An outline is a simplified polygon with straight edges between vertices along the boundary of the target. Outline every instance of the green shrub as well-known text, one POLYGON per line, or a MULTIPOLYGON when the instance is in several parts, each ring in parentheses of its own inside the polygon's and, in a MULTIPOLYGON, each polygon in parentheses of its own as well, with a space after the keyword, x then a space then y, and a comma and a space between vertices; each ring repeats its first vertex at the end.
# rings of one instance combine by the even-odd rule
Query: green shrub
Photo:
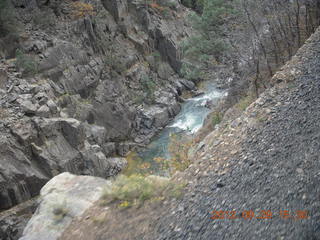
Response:
POLYGON ((225 51, 227 50, 227 46, 225 42, 221 39, 217 38, 218 39, 211 39, 203 35, 198 35, 200 36, 194 36, 190 37, 183 47, 182 49, 185 56, 189 58, 194 60, 198 60, 202 62, 206 62, 212 60, 214 56, 215 57, 220 55, 225 51))
POLYGON ((255 98, 251 95, 247 95, 249 96, 246 96, 240 99, 238 103, 235 106, 242 111, 243 111, 253 102, 255 98))
POLYGON ((182 49, 184 57, 185 57, 193 63, 185 64, 181 72, 182 76, 195 78, 194 74, 197 74, 212 65, 216 64, 219 59, 228 49, 229 47, 224 38, 224 23, 228 17, 236 13, 229 1, 219 0, 205 0, 201 2, 201 14, 194 13, 189 16, 193 26, 198 32, 197 36, 192 36, 182 43, 182 49))
POLYGON ((170 0, 160 0, 158 1, 159 5, 160 5, 164 7, 170 8, 174 8, 176 7, 178 3, 176 1, 170 0))
POLYGON ((140 77, 139 81, 140 83, 142 93, 138 93, 134 91, 133 90, 131 94, 132 98, 132 101, 136 104, 141 104, 145 102, 150 104, 154 103, 155 99, 155 95, 154 94, 155 91, 157 86, 155 82, 147 75, 146 74, 142 74, 140 77))
POLYGON ((127 68, 123 62, 122 62, 120 58, 113 54, 114 53, 109 52, 105 58, 104 61, 105 65, 109 66, 110 67, 116 71, 117 73, 122 74, 127 70, 127 68))
POLYGON ((23 72, 24 75, 33 75, 37 73, 38 69, 38 65, 34 58, 28 55, 29 54, 24 54, 22 51, 18 49, 16 52, 16 60, 15 64, 18 69, 23 72))
POLYGON ((187 139, 185 135, 172 134, 170 137, 169 147, 168 147, 170 155, 170 160, 169 158, 168 163, 171 173, 174 173, 178 171, 183 171, 188 168, 188 167, 191 163, 191 159, 189 159, 188 154, 188 153, 190 149, 193 145, 193 143, 192 139, 187 139))
POLYGON ((264 122, 268 120, 269 119, 265 116, 262 116, 258 117, 258 119, 259 122, 264 122))
POLYGON ((185 185, 174 182, 167 178, 156 176, 144 176, 135 174, 130 176, 119 175, 114 181, 112 185, 111 189, 106 189, 101 199, 101 203, 104 205, 113 202, 117 202, 120 204, 117 206, 125 208, 136 205, 142 205, 145 201, 155 199, 163 199, 168 197, 172 198, 177 198, 182 196, 183 189, 185 185))
POLYGON ((171 17, 170 10, 169 8, 164 8, 162 12, 161 12, 163 17, 166 19, 170 18, 171 17))
POLYGON ((212 125, 213 127, 218 124, 222 121, 223 115, 219 112, 214 112, 212 115, 211 119, 212 125))
POLYGON ((145 98, 141 95, 138 95, 133 98, 134 103, 139 105, 143 103, 144 99, 145 98))
POLYGON ((168 147, 168 149, 170 156, 168 159, 162 157, 158 157, 154 158, 154 162, 155 160, 161 167, 163 171, 168 172, 169 170, 170 174, 173 174, 179 171, 183 171, 189 167, 192 162, 192 161, 189 157, 189 152, 192 147, 193 147, 195 142, 193 138, 187 137, 186 135, 182 134, 171 134, 170 137, 170 141, 168 147))
POLYGON ((181 76, 189 80, 193 81, 197 81, 199 79, 203 79, 205 77, 203 72, 201 71, 200 67, 194 64, 189 63, 185 62, 184 62, 180 71, 181 76))
POLYGON ((288 88, 291 89, 296 87, 296 82, 289 82, 287 85, 288 88))
POLYGON ((181 3, 185 6, 189 8, 191 8, 197 12, 200 13, 203 11, 204 0, 182 0, 181 3))

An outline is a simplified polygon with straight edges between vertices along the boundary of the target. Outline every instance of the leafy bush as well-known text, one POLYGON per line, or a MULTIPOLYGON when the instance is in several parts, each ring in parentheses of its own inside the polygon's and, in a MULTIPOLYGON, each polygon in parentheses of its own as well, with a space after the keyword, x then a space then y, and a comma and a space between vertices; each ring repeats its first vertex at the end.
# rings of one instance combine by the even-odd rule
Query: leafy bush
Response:
POLYGON ((112 185, 111 189, 106 189, 101 199, 103 204, 114 202, 119 202, 118 206, 124 208, 129 207, 135 205, 140 205, 148 200, 157 199, 163 199, 168 197, 172 197, 177 198, 181 196, 184 185, 172 181, 168 178, 161 177, 157 176, 149 176, 147 177, 140 175, 135 174, 130 176, 119 175, 115 180, 112 185))
POLYGON ((130 91, 130 95, 132 100, 134 103, 139 105, 143 103, 153 104, 155 100, 155 94, 156 86, 157 86, 153 79, 148 76, 145 74, 143 74, 140 78, 140 85, 141 87, 140 92, 134 91, 130 91))
POLYGON ((201 13, 202 13, 204 5, 204 0, 182 0, 182 4, 186 6, 187 7, 194 9, 196 12, 201 13))
POLYGON ((110 51, 111 52, 108 52, 104 60, 104 63, 108 66, 115 70, 117 73, 122 74, 127 70, 127 68, 121 59, 110 51))
POLYGON ((194 64, 188 63, 189 62, 184 62, 180 71, 180 74, 185 78, 192 81, 197 81, 199 79, 204 78, 204 73, 202 72, 200 67, 194 64))
POLYGON ((178 5, 177 1, 173 0, 156 0, 155 2, 161 6, 164 7, 170 8, 174 8, 178 5))
POLYGON ((168 150, 170 154, 170 158, 168 159, 162 157, 158 157, 154 158, 154 162, 155 160, 161 167, 163 171, 168 172, 168 171, 172 174, 176 173, 178 171, 183 171, 188 168, 191 163, 192 163, 191 159, 189 159, 189 152, 190 148, 194 145, 195 142, 194 139, 188 137, 184 135, 172 134, 170 137, 170 141, 169 143, 168 150))
POLYGON ((141 174, 140 168, 139 167, 143 162, 142 158, 136 153, 138 152, 131 151, 126 155, 127 165, 125 169, 124 168, 123 174, 128 175, 126 176, 131 175, 137 173, 141 174))
POLYGON ((222 121, 223 115, 219 112, 214 112, 212 115, 211 119, 212 125, 213 127, 218 124, 222 121))
POLYGON ((170 155, 170 159, 168 160, 168 164, 171 172, 173 173, 177 171, 184 171, 191 163, 191 161, 188 156, 188 153, 193 144, 193 141, 189 139, 182 135, 181 135, 174 134, 170 136, 169 151, 170 155))
POLYGON ((24 75, 33 75, 37 73, 38 69, 38 65, 34 58, 28 55, 29 54, 25 54, 20 50, 18 49, 16 52, 16 60, 15 64, 18 69, 22 71, 24 75))
POLYGON ((215 39, 213 40, 204 36, 198 35, 200 36, 193 36, 189 38, 187 43, 183 47, 183 51, 186 57, 187 56, 193 60, 198 60, 202 62, 205 62, 213 59, 211 56, 218 56, 224 52, 227 48, 227 47, 223 40, 221 39, 215 39))
POLYGON ((171 15, 170 12, 169 8, 164 8, 162 12, 162 16, 167 19, 170 18, 171 15))
POLYGON ((254 101, 254 97, 251 95, 247 95, 249 96, 246 96, 240 99, 238 103, 235 106, 242 111, 243 111, 254 101))
POLYGON ((137 96, 133 97, 133 101, 134 103, 139 105, 143 103, 144 101, 144 97, 141 95, 135 95, 137 96))

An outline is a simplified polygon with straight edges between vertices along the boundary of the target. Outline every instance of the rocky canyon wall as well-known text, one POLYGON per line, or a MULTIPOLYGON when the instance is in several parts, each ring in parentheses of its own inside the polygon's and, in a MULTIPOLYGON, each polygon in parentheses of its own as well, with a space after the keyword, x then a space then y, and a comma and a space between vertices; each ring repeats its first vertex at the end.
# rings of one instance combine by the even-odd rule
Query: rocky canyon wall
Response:
POLYGON ((168 1, 167 6, 160 7, 152 5, 143 1, 93 0, 83 2, 62 0, 54 1, 32 1, 14 0, 9 3, 9 9, 13 14, 18 26, 13 41, 7 36, 1 38, 0 53, 3 58, 0 64, 0 164, 0 209, 6 209, 38 195, 40 188, 51 178, 61 172, 67 171, 78 174, 108 177, 117 174, 126 164, 124 157, 129 150, 148 143, 151 137, 180 111, 180 95, 183 90, 191 90, 195 88, 192 82, 179 78, 177 73, 181 65, 179 43, 190 34, 190 28, 186 20, 188 10, 175 1, 168 1))

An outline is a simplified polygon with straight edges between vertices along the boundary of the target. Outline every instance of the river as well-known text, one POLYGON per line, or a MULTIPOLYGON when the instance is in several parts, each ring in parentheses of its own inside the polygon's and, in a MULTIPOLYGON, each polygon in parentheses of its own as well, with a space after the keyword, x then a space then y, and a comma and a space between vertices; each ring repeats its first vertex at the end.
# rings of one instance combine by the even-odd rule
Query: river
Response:
MULTIPOLYGON (((206 116, 210 113, 210 109, 206 107, 206 103, 211 102, 211 104, 216 104, 217 102, 224 94, 223 90, 218 90, 213 83, 208 81, 203 83, 200 90, 204 92, 202 95, 187 99, 182 105, 181 110, 177 116, 172 120, 170 124, 161 131, 151 142, 148 146, 137 153, 134 160, 136 166, 133 168, 137 168, 133 172, 147 173, 146 172, 159 175, 168 175, 167 171, 161 169, 161 164, 154 160, 156 158, 170 159, 170 155, 168 148, 170 140, 170 136, 173 134, 182 134, 191 135, 195 133, 203 126, 206 116)), ((129 165, 132 164, 129 159, 129 165)))

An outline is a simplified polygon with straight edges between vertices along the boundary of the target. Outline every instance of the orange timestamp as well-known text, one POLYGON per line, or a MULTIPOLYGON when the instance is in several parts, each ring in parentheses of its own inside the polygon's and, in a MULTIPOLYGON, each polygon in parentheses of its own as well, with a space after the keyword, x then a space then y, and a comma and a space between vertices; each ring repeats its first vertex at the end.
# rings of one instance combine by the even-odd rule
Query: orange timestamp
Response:
POLYGON ((227 219, 231 220, 235 219, 239 219, 241 218, 246 220, 259 219, 271 219, 275 217, 279 217, 283 219, 287 219, 300 220, 307 219, 309 218, 309 214, 307 210, 301 210, 293 211, 285 210, 281 210, 277 212, 273 212, 270 210, 261 210, 257 212, 255 212, 252 210, 247 210, 240 212, 234 211, 230 211, 214 210, 210 212, 211 216, 210 218, 213 220, 218 220, 227 219))

